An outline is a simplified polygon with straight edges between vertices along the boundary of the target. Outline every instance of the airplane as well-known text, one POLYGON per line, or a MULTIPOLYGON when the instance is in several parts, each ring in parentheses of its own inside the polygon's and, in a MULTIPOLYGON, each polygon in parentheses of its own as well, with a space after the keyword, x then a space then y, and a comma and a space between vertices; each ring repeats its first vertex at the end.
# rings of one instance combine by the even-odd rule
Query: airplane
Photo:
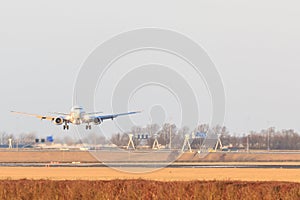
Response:
POLYGON ((103 112, 91 112, 89 113, 84 111, 83 107, 79 106, 73 106, 71 109, 70 113, 65 113, 55 112, 51 113, 55 116, 46 116, 34 114, 27 113, 23 112, 11 111, 12 113, 25 115, 32 116, 38 118, 42 120, 47 120, 51 121, 56 125, 62 125, 63 123, 63 130, 67 129, 68 131, 69 127, 69 123, 76 125, 80 125, 81 124, 86 123, 86 130, 91 129, 91 127, 90 123, 92 123, 95 125, 100 125, 103 121, 104 120, 109 119, 113 120, 115 118, 119 116, 123 116, 128 115, 140 113, 142 111, 138 111, 123 113, 104 115, 100 115, 98 114, 103 112))

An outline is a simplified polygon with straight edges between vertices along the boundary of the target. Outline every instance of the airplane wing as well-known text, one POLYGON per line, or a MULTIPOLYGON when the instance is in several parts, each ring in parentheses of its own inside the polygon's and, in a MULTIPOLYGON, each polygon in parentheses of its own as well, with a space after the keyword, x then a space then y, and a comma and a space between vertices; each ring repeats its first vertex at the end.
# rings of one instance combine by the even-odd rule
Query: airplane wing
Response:
POLYGON ((32 116, 38 118, 42 120, 50 120, 50 121, 54 120, 55 117, 51 116, 45 116, 34 114, 27 113, 23 112, 11 111, 11 113, 18 114, 27 115, 28 116, 32 116))
POLYGON ((104 113, 102 112, 89 112, 84 114, 90 115, 93 115, 101 113, 104 113))
POLYGON ((50 114, 61 115, 70 115, 68 113, 56 112, 50 112, 50 114))
POLYGON ((119 116, 123 116, 128 115, 140 113, 142 111, 136 111, 132 112, 124 113, 113 114, 107 115, 103 115, 95 116, 96 118, 100 118, 102 121, 108 119, 112 119, 112 120, 117 117, 119 116))

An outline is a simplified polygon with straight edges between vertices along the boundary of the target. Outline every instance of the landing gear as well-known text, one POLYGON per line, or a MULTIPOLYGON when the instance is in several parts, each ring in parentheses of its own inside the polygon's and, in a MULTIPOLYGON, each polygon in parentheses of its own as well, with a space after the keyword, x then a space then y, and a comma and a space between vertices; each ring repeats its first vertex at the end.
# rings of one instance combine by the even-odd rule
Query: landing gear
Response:
POLYGON ((87 129, 91 130, 91 125, 86 125, 86 130, 89 130, 87 129))
POLYGON ((70 125, 67 124, 63 125, 63 130, 65 130, 65 129, 69 130, 69 126, 70 125))

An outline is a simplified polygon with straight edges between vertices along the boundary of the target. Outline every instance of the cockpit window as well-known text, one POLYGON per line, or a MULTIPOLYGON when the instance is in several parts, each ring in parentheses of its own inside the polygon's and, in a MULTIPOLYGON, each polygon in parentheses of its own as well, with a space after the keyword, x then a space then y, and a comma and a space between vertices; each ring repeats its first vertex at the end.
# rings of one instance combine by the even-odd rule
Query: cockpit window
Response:
POLYGON ((71 109, 74 110, 82 110, 84 108, 77 106, 75 106, 71 109))

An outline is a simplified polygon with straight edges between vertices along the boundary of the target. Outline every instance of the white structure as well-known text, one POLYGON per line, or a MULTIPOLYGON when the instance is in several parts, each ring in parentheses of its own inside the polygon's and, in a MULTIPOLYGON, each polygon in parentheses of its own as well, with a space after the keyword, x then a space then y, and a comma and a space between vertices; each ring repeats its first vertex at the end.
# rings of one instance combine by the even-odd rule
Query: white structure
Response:
POLYGON ((133 141, 133 134, 129 134, 129 141, 127 147, 128 150, 130 148, 130 144, 134 150, 135 148, 133 141))
POLYGON ((215 152, 220 144, 220 149, 222 149, 223 148, 222 143, 220 138, 221 134, 218 134, 218 138, 217 142, 215 146, 215 152))
POLYGON ((190 139, 190 135, 188 133, 187 135, 186 133, 185 138, 182 148, 182 151, 183 153, 186 146, 187 145, 190 153, 191 152, 192 152, 189 140, 190 139))
POLYGON ((154 135, 155 139, 152 146, 152 149, 159 149, 159 144, 157 138, 157 134, 154 135))
POLYGON ((11 149, 12 147, 12 139, 10 137, 8 140, 9 143, 8 148, 11 149))

